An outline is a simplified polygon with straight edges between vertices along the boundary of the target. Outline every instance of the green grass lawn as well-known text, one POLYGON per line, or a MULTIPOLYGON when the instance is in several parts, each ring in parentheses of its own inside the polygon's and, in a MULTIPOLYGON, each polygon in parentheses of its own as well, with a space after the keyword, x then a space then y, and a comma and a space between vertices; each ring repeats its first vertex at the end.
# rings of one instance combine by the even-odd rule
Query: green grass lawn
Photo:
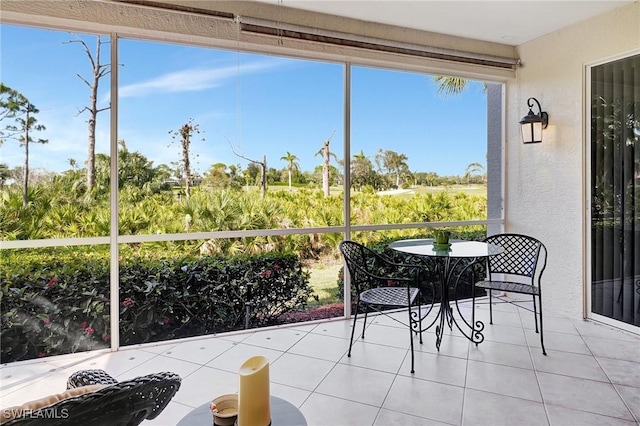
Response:
POLYGON ((331 259, 324 259, 320 262, 316 263, 307 270, 311 273, 310 280, 310 285, 319 298, 319 305, 334 303, 342 301, 342 297, 338 298, 336 294, 338 288, 337 281, 339 272, 342 265, 342 259, 331 259))
POLYGON ((412 187, 405 191, 397 194, 396 196, 403 198, 410 198, 414 195, 425 194, 429 193, 433 194, 438 193, 443 191, 453 193, 465 193, 474 196, 487 196, 487 189, 486 185, 477 185, 473 184, 471 185, 436 186, 424 186, 412 187))
MULTIPOLYGON (((427 194, 428 193, 435 194, 443 191, 455 194, 456 193, 464 193, 475 196, 487 196, 487 185, 471 184, 468 185, 435 186, 422 186, 422 185, 394 191, 379 193, 387 195, 394 196, 406 199, 410 198, 415 195, 427 194)), ((331 195, 340 194, 342 191, 342 187, 331 187, 331 195)), ((357 194, 357 191, 352 192, 357 194)))
MULTIPOLYGON (((471 195, 482 195, 486 196, 487 190, 487 185, 471 184, 468 185, 464 184, 462 185, 440 186, 418 186, 398 191, 398 193, 389 195, 397 196, 403 198, 409 198, 414 195, 418 194, 435 193, 443 191, 454 193, 458 193, 462 192, 471 195)), ((273 184, 268 186, 268 191, 289 191, 288 185, 284 184, 273 184)), ((330 189, 330 195, 340 195, 343 191, 343 186, 332 186, 330 189)), ((292 191, 297 192, 300 188, 293 186, 292 191)), ((260 190, 257 186, 253 187, 256 191, 260 190)), ((320 188, 316 188, 317 190, 321 190, 320 188)), ((357 191, 352 192, 357 194, 357 191)))

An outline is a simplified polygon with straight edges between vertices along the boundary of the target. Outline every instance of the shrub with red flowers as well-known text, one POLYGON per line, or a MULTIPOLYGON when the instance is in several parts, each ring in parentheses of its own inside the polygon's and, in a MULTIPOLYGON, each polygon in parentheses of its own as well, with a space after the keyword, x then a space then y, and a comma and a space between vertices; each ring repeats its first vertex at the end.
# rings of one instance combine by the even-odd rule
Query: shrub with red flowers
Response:
MULTIPOLYGON (((312 296, 308 273, 303 270, 297 255, 274 253, 251 256, 187 256, 162 259, 158 256, 125 256, 120 265, 120 343, 127 345, 223 332, 243 328, 245 321, 245 303, 249 301, 251 308, 250 323, 252 327, 276 324, 284 313, 301 310, 312 296)), ((110 317, 108 253, 99 255, 72 250, 50 249, 50 255, 33 255, 28 251, 2 252, 0 314, 1 326, 0 341, 1 363, 110 347, 110 317)))
POLYGON ((279 317, 285 313, 299 309, 312 297, 312 291, 308 284, 310 275, 303 270, 297 255, 282 253, 251 255, 229 257, 215 256, 191 257, 165 260, 136 258, 120 268, 121 277, 121 299, 135 301, 135 309, 126 306, 121 309, 121 340, 127 344, 140 343, 209 334, 240 329, 245 325, 245 303, 250 302, 251 309, 250 320, 251 327, 276 324, 279 317))
POLYGON ((107 255, 78 251, 70 255, 66 248, 52 248, 39 250, 2 251, 0 261, 3 267, 0 273, 0 312, 1 332, 0 336, 1 356, 0 362, 4 363, 19 360, 109 347, 100 339, 96 339, 95 334, 107 334, 109 322, 108 283, 109 272, 107 255), (95 332, 86 333, 88 326, 95 332))
POLYGON ((259 273, 259 276, 262 278, 267 278, 271 276, 272 274, 272 270, 268 269, 259 273))

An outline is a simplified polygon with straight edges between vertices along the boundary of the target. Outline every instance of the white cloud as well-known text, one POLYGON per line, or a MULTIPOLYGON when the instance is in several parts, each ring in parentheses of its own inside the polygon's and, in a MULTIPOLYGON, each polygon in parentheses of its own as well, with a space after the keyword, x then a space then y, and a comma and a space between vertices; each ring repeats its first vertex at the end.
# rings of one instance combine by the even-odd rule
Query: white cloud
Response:
POLYGON ((255 73, 273 68, 278 66, 283 62, 271 60, 272 61, 262 61, 238 66, 230 66, 218 68, 199 68, 187 69, 180 71, 172 72, 141 82, 124 86, 119 89, 119 93, 120 97, 142 97, 150 94, 171 93, 194 91, 199 91, 213 88, 221 85, 223 81, 235 77, 239 74, 248 73, 255 73))

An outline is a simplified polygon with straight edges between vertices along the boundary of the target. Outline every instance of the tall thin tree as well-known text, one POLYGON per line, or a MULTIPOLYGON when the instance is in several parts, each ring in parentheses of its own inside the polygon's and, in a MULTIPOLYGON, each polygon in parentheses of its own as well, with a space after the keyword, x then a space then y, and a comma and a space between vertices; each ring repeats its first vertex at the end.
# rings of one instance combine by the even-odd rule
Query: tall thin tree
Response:
POLYGON ((87 56, 91 65, 91 77, 88 79, 77 73, 77 77, 87 85, 90 93, 89 98, 89 105, 79 108, 78 115, 88 111, 89 117, 87 121, 88 125, 88 145, 87 168, 87 192, 91 192, 95 185, 95 156, 96 134, 96 126, 98 113, 109 109, 110 106, 98 108, 98 92, 100 79, 111 72, 111 64, 101 64, 101 48, 103 44, 108 44, 110 41, 104 41, 101 36, 97 36, 95 52, 92 52, 84 40, 73 34, 76 39, 63 43, 79 43, 87 56))
POLYGON ((0 116, 2 120, 8 119, 14 122, 6 125, 0 132, 0 140, 4 141, 5 139, 9 138, 17 140, 21 146, 24 146, 25 152, 25 156, 22 187, 23 193, 23 205, 25 208, 28 204, 29 166, 29 143, 35 143, 46 144, 48 140, 40 138, 34 139, 31 132, 42 131, 46 129, 44 125, 38 124, 35 115, 40 111, 23 95, 3 84, 0 88, 1 95, 0 108, 0 116))

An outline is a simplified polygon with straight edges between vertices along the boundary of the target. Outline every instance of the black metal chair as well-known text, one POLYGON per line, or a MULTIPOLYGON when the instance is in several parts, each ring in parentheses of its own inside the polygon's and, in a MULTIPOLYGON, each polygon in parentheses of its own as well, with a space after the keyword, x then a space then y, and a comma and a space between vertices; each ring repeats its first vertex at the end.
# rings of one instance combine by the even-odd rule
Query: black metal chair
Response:
POLYGON ((104 384, 103 388, 56 402, 52 405, 44 406, 34 411, 25 408, 23 415, 6 422, 2 426, 25 425, 36 426, 69 426, 73 425, 110 426, 122 425, 131 426, 140 424, 143 420, 156 418, 164 409, 180 387, 181 379, 177 374, 168 372, 155 373, 125 381, 119 382, 102 370, 83 370, 73 374, 69 379, 67 385, 68 390, 89 385, 104 384))
POLYGON ((370 309, 383 313, 387 310, 397 308, 406 308, 408 312, 408 321, 407 326, 409 330, 411 346, 411 373, 414 373, 414 354, 413 333, 419 333, 421 345, 422 343, 421 318, 418 283, 419 275, 422 268, 420 265, 395 263, 383 256, 354 241, 347 240, 340 242, 339 247, 345 260, 356 295, 356 304, 348 354, 350 358, 358 314, 361 305, 365 308, 362 335, 364 340, 367 317, 370 309), (412 311, 411 306, 417 304, 418 312, 412 311))
POLYGON ((486 279, 476 282, 475 286, 489 291, 490 324, 492 324, 492 290, 531 295, 533 299, 533 311, 535 322, 535 331, 540 334, 540 340, 543 354, 546 355, 543 337, 543 326, 541 276, 546 266, 547 252, 545 245, 535 238, 520 234, 506 233, 487 237, 484 241, 501 247, 505 250, 500 254, 487 258, 487 264, 486 279), (538 297, 540 314, 540 325, 538 329, 538 316, 536 304, 536 296, 538 297))

